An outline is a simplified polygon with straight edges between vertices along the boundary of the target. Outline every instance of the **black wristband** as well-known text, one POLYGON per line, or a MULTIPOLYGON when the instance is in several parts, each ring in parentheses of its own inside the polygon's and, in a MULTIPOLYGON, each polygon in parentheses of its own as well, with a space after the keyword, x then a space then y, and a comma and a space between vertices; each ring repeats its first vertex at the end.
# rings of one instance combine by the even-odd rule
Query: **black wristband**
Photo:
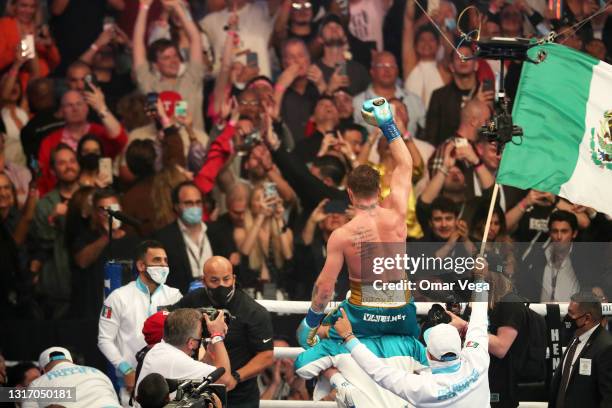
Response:
POLYGON ((235 370, 234 369, 231 373, 232 376, 236 381, 238 383, 242 382, 241 381, 241 377, 239 373, 235 370))

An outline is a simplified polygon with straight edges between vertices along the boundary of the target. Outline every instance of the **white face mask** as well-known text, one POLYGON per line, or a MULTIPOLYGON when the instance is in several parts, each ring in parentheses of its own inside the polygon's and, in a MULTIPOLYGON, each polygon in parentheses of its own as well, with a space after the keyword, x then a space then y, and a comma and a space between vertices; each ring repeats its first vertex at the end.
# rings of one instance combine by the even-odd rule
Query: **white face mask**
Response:
POLYGON ((153 281, 159 285, 165 284, 167 278, 169 274, 169 266, 149 266, 145 269, 153 281))

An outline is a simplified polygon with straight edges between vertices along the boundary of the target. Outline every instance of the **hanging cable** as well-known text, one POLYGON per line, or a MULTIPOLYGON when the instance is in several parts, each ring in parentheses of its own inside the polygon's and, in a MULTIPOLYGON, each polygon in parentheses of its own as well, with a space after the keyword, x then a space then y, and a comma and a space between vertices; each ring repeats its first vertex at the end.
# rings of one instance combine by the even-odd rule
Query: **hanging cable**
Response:
POLYGON ((414 0, 415 4, 419 7, 424 14, 429 20, 435 28, 441 35, 462 60, 464 60, 466 57, 461 54, 458 49, 454 44, 446 35, 436 22, 432 19, 425 9, 421 5, 418 0, 414 0))
MULTIPOLYGON (((567 28, 561 32, 554 35, 554 39, 555 39, 564 35, 568 32, 573 31, 574 33, 581 28, 591 20, 605 12, 610 6, 610 3, 612 3, 612 0, 608 0, 606 4, 602 8, 592 15, 582 20, 567 28)), ((566 42, 568 38, 566 38, 559 43, 562 44, 566 42)))

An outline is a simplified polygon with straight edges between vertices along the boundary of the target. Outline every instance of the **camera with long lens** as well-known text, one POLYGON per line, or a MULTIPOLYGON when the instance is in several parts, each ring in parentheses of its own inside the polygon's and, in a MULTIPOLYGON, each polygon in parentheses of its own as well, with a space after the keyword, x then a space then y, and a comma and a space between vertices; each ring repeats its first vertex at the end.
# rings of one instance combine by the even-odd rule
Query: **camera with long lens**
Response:
POLYGON ((177 389, 175 398, 163 407, 166 408, 207 408, 211 406, 218 408, 214 401, 213 393, 219 398, 223 407, 227 407, 227 393, 224 385, 218 384, 210 384, 209 376, 202 381, 192 380, 186 380, 180 383, 177 389))
POLYGON ((500 153, 505 144, 512 141, 513 137, 518 136, 523 136, 523 131, 521 127, 514 125, 511 113, 509 111, 509 99, 504 97, 498 103, 495 109, 495 114, 487 124, 481 128, 480 133, 488 138, 489 142, 496 142, 497 144, 498 153, 500 153))
POLYGON ((229 310, 225 309, 217 309, 212 307, 201 307, 196 309, 203 314, 201 315, 207 314, 210 320, 215 320, 218 316, 220 311, 222 310, 224 313, 224 319, 225 323, 229 325, 231 321, 235 320, 237 318, 231 314, 229 310))
POLYGON ((441 305, 437 304, 433 304, 428 312, 427 319, 428 327, 432 327, 442 323, 450 323, 451 317, 447 314, 445 310, 441 305))
POLYGON ((245 155, 249 153, 252 148, 259 144, 263 143, 262 136, 258 129, 253 131, 246 135, 244 137, 242 145, 238 147, 238 153, 241 155, 245 155))

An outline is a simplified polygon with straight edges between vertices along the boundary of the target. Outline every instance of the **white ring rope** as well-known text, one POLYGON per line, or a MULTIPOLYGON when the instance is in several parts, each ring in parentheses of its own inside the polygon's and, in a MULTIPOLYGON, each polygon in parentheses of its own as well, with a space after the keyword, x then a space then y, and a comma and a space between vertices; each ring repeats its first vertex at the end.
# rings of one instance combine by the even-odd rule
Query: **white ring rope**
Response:
MULTIPOLYGON (((336 408, 337 406, 336 402, 324 401, 303 401, 281 400, 260 400, 260 408, 336 408)), ((548 407, 548 403, 542 402, 519 402, 519 408, 544 408, 548 407)))
MULTIPOLYGON (((301 314, 306 314, 311 304, 311 301, 290 301, 264 300, 258 299, 257 302, 266 308, 269 312, 278 313, 301 314)), ((415 302, 417 311, 417 315, 426 315, 433 304, 437 302, 415 302)), ((546 316, 546 304, 536 303, 530 304, 530 308, 542 316, 546 316)), ((602 311, 604 315, 612 315, 612 303, 602 303, 602 311)), ((568 303, 558 303, 560 307, 560 315, 563 316, 567 313, 568 303)), ((326 313, 332 310, 337 303, 329 304, 325 310, 326 313)), ((443 303, 437 303, 443 306, 443 303)))
MULTIPOLYGON (((275 313, 306 314, 311 304, 309 301, 290 301, 262 300, 255 300, 269 311, 275 313)), ((328 401, 290 401, 260 400, 260 408, 337 408, 337 403, 328 401)), ((274 358, 286 358, 295 359, 304 349, 300 347, 274 347, 274 358)), ((436 302, 415 302, 417 315, 426 315, 430 308, 436 302)), ((544 402, 519 402, 519 408, 545 408, 549 405, 544 402)), ((546 314, 546 304, 530 304, 530 308, 539 314, 545 316, 546 314)), ((612 303, 606 303, 602 305, 602 311, 604 315, 612 315, 612 303)), ((567 313, 568 303, 559 303, 560 309, 560 315, 563 316, 567 313)), ((335 304, 326 306, 326 313, 334 309, 335 304)))

